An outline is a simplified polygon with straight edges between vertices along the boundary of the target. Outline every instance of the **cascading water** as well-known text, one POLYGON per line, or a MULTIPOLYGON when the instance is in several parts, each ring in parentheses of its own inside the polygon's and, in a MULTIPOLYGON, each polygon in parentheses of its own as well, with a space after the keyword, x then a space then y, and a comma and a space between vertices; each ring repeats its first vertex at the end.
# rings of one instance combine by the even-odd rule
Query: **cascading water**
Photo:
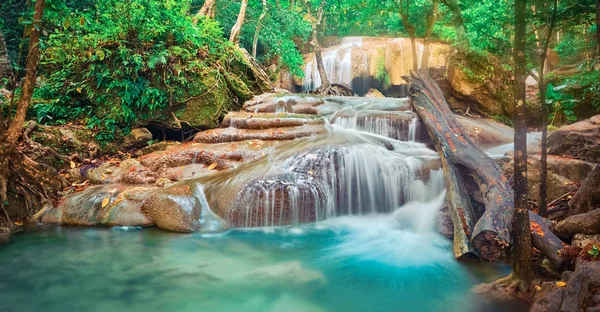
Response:
POLYGON ((288 225, 327 220, 333 217, 383 213, 391 213, 397 208, 409 202, 426 202, 444 191, 443 176, 439 166, 437 153, 417 141, 418 120, 411 111, 388 111, 374 110, 363 103, 351 108, 347 107, 338 111, 331 116, 327 134, 316 139, 310 139, 299 147, 291 143, 285 147, 286 152, 270 160, 272 171, 250 181, 237 195, 234 208, 229 215, 229 221, 236 227, 256 227, 288 225), (361 106, 368 109, 361 110, 361 106))
MULTIPOLYGON (((336 49, 324 52, 322 59, 328 77, 331 83, 341 83, 349 85, 352 85, 353 74, 352 53, 355 48, 362 46, 362 38, 345 38, 343 45, 336 49)), ((311 61, 306 63, 305 70, 305 75, 303 87, 303 91, 313 90, 321 86, 322 82, 318 71, 316 62, 311 61)))

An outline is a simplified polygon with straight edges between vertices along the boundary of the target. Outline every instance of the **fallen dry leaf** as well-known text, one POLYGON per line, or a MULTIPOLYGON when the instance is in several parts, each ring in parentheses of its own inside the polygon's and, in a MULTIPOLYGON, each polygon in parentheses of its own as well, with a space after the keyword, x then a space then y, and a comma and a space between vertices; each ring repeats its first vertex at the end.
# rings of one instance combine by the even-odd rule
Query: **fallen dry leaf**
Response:
POLYGON ((558 281, 557 283, 556 281, 556 285, 559 287, 565 287, 566 285, 566 283, 562 281, 558 281))
POLYGON ((213 163, 209 166, 208 167, 207 169, 210 170, 212 170, 216 168, 217 167, 217 163, 215 162, 213 163))
POLYGON ((109 204, 110 200, 108 197, 104 198, 102 201, 102 206, 100 207, 104 208, 109 204))
POLYGON ((70 168, 74 169, 76 166, 76 164, 72 161, 70 161, 70 168))

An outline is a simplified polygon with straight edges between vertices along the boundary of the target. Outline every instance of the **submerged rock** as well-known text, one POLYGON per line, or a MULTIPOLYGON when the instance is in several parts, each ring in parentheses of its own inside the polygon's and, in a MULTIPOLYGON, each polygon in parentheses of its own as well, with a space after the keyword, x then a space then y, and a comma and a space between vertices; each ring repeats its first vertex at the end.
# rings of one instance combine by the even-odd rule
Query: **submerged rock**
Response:
POLYGON ((112 184, 110 185, 96 186, 64 198, 56 207, 46 206, 38 213, 38 221, 45 223, 57 223, 69 225, 98 226, 150 226, 154 225, 153 221, 142 212, 141 206, 145 198, 157 188, 151 187, 132 186, 119 184, 112 184))

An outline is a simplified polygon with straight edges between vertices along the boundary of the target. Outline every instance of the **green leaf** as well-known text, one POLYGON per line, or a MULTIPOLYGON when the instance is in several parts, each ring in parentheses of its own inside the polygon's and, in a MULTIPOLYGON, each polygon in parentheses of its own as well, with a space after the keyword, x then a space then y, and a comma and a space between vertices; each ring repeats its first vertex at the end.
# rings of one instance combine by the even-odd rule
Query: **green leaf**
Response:
POLYGON ((105 55, 104 51, 101 50, 99 49, 95 51, 95 53, 99 60, 102 61, 105 59, 105 55))

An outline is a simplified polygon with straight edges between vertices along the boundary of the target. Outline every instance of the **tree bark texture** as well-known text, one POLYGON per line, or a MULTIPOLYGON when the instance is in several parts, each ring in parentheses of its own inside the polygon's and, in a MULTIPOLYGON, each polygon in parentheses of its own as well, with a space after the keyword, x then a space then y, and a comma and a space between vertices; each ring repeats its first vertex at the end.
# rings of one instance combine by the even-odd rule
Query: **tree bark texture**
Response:
POLYGON ((2 32, 0 28, 0 79, 7 78, 11 78, 12 76, 12 71, 9 56, 8 58, 8 53, 6 43, 2 32))
POLYGON ((192 21, 194 25, 196 25, 201 17, 205 16, 209 18, 214 18, 216 13, 216 0, 206 0, 201 8, 197 14, 193 17, 192 21))
POLYGON ((442 160, 449 209, 453 219, 455 234, 455 257, 460 258, 474 251, 481 258, 487 261, 493 261, 504 256, 509 245, 513 218, 513 193, 506 178, 502 174, 499 166, 475 145, 467 135, 463 132, 450 109, 439 87, 428 75, 426 69, 421 69, 404 79, 409 80, 413 91, 412 98, 412 105, 424 124, 442 160), (471 177, 479 190, 485 209, 480 219, 475 222, 470 199, 466 191, 467 177, 471 177))
POLYGON ((20 98, 18 102, 16 112, 5 133, 0 136, 0 205, 4 205, 8 200, 7 195, 10 160, 9 158, 13 152, 17 141, 21 133, 26 116, 27 109, 31 101, 36 81, 36 71, 40 56, 39 43, 42 17, 45 4, 45 0, 38 0, 35 4, 32 28, 30 34, 29 50, 26 61, 26 74, 22 89, 20 98))
POLYGON ((244 23, 248 1, 249 0, 242 0, 240 9, 236 22, 232 28, 230 36, 230 41, 236 44, 240 43, 239 42, 239 36, 241 32, 242 27, 244 23))
POLYGON ((551 230, 551 221, 540 216, 530 211, 529 216, 531 224, 530 224, 533 246, 541 252, 557 269, 561 269, 564 261, 560 255, 560 251, 566 246, 559 237, 554 234, 551 230))
POLYGON ((256 58, 257 52, 257 47, 260 30, 262 26, 262 22, 264 19, 267 13, 267 2, 266 0, 262 0, 262 11, 257 22, 257 23, 253 40, 252 55, 253 58, 256 58))
POLYGON ((594 169, 586 178, 571 200, 568 202, 569 208, 568 216, 588 212, 597 208, 600 204, 600 165, 596 165, 594 169))
POLYGON ((513 269, 513 277, 523 286, 529 286, 533 278, 533 272, 531 260, 532 241, 528 208, 527 162, 527 136, 526 113, 526 85, 525 81, 527 76, 525 51, 526 45, 526 0, 514 0, 515 12, 515 42, 513 52, 515 79, 514 90, 515 98, 513 119, 514 129, 514 210, 515 211, 513 237, 514 246, 513 269))
POLYGON ((539 198, 540 196, 539 213, 542 217, 547 217, 547 177, 548 173, 547 164, 547 139, 548 117, 549 112, 546 102, 546 86, 544 78, 545 72, 545 66, 550 42, 555 24, 558 6, 558 0, 554 0, 554 7, 551 22, 548 28, 548 31, 544 40, 542 51, 540 58, 539 76, 538 80, 539 98, 542 110, 542 127, 541 144, 540 175, 539 198))
POLYGON ((434 26, 435 23, 438 17, 439 0, 432 0, 432 9, 431 14, 432 15, 428 16, 426 29, 424 37, 424 46, 421 67, 426 69, 429 67, 430 49, 430 41, 434 26))
POLYGON ((318 38, 318 33, 321 28, 323 20, 323 13, 326 2, 326 0, 321 0, 319 8, 317 11, 317 15, 318 16, 314 17, 311 12, 311 6, 309 0, 304 0, 305 4, 308 12, 307 12, 312 25, 312 36, 311 43, 315 56, 315 60, 317 67, 321 80, 321 84, 320 89, 323 90, 329 88, 330 84, 323 62, 320 44, 318 38))
POLYGON ((417 70, 419 65, 418 60, 416 44, 416 27, 410 22, 409 17, 409 6, 410 0, 400 0, 398 4, 397 2, 400 18, 405 29, 408 32, 411 43, 411 47, 413 63, 413 70, 417 70))

